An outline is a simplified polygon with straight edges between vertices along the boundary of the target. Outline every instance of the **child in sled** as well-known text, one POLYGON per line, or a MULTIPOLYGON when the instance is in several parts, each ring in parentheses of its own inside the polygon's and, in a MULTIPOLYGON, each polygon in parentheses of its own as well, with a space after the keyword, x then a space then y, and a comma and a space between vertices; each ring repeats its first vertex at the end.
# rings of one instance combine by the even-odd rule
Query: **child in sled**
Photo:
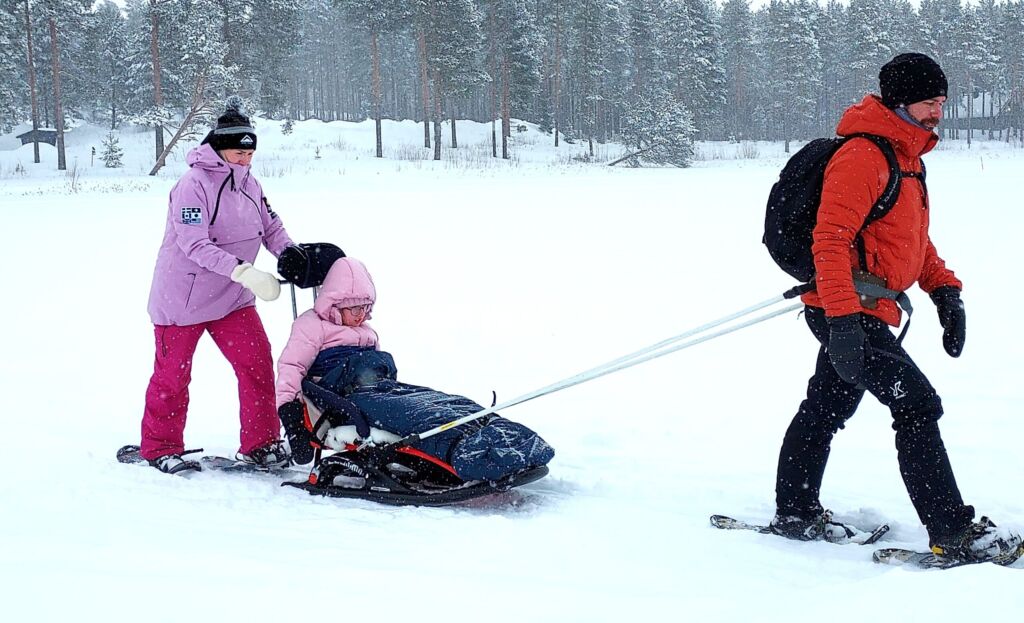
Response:
MULTIPOLYGON (((398 437, 425 431, 483 409, 480 405, 464 397, 439 392, 430 388, 398 382, 394 361, 390 354, 379 350, 378 334, 367 323, 377 296, 372 279, 363 262, 346 256, 334 261, 324 278, 313 308, 300 315, 293 324, 291 335, 279 359, 276 392, 278 411, 296 463, 303 464, 313 460, 314 446, 342 443, 335 431, 322 430, 307 419, 305 400, 328 412, 331 426, 354 429, 361 440, 390 441, 398 437)), ((550 462, 555 451, 532 430, 495 415, 439 433, 416 444, 416 449, 447 463, 462 480, 494 480, 550 462)))

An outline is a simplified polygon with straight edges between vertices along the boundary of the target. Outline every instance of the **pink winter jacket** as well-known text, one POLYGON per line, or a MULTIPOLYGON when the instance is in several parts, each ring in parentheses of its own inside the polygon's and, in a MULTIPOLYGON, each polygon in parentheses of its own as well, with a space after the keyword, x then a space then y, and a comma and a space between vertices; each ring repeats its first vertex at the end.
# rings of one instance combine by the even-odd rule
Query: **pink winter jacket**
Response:
POLYGON ((328 272, 313 308, 302 314, 294 321, 289 339, 279 359, 276 389, 276 403, 278 407, 296 398, 301 390, 301 383, 320 351, 331 347, 342 346, 378 347, 378 337, 375 331, 365 323, 357 327, 343 326, 341 308, 375 303, 375 286, 366 268, 360 261, 347 257, 336 261, 328 272))
POLYGON ((229 278, 233 270, 243 262, 253 262, 262 244, 276 257, 293 244, 248 166, 227 163, 206 143, 189 152, 186 160, 190 168, 171 190, 164 237, 156 261, 148 305, 152 324, 186 326, 220 319, 237 310, 255 305, 253 293, 229 278))

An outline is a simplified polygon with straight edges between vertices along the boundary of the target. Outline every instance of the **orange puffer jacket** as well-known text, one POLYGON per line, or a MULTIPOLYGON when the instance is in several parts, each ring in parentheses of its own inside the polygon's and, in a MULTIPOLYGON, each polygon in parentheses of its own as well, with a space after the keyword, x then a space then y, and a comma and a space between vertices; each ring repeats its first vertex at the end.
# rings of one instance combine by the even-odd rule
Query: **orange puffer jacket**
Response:
MULTIPOLYGON (((827 165, 812 249, 816 273, 816 291, 803 295, 805 304, 823 308, 829 318, 858 313, 872 315, 893 326, 899 326, 901 311, 891 299, 880 299, 875 309, 864 308, 853 286, 852 269, 859 268, 883 279, 887 288, 902 292, 917 282, 928 293, 941 286, 963 286, 938 255, 928 235, 929 207, 925 184, 918 178, 903 178, 897 202, 889 213, 861 230, 871 208, 880 197, 888 181, 889 169, 885 156, 869 139, 855 138, 842 145, 827 165), (856 242, 858 231, 863 239, 867 266, 861 267, 856 242)), ((901 118, 892 110, 885 107, 877 96, 870 95, 846 110, 837 128, 839 136, 863 133, 878 135, 891 141, 903 172, 921 172, 920 156, 931 150, 938 140, 935 134, 901 118)))

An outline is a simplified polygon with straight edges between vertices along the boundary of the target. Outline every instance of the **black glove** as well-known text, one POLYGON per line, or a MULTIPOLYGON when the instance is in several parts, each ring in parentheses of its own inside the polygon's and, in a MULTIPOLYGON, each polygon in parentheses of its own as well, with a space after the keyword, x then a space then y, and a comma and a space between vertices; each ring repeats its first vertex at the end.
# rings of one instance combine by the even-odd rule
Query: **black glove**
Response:
POLYGON ((314 457, 314 447, 310 444, 315 441, 311 431, 306 428, 303 403, 296 399, 282 405, 278 409, 278 415, 284 427, 287 440, 292 453, 293 461, 297 464, 306 464, 312 461, 314 457))
POLYGON ((965 342, 966 322, 964 305, 960 297, 960 290, 953 286, 943 286, 933 291, 930 296, 936 306, 940 323, 944 330, 943 335, 943 346, 948 355, 955 358, 960 356, 965 342))
POLYGON ((831 318, 828 321, 830 328, 830 336, 827 350, 830 361, 840 378, 848 383, 855 384, 860 380, 864 368, 866 335, 860 321, 861 313, 831 318))

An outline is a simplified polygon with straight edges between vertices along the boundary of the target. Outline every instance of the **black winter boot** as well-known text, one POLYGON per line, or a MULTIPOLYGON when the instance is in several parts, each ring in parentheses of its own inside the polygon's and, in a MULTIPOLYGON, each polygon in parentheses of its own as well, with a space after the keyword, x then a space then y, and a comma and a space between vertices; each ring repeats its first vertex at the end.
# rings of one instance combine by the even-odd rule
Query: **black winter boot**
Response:
POLYGON ((200 463, 196 461, 183 459, 181 455, 177 454, 168 454, 148 461, 151 466, 167 474, 176 474, 187 471, 201 471, 201 467, 200 463))
POLYGON ((291 456, 283 440, 278 439, 252 451, 249 455, 239 453, 236 458, 242 461, 254 464, 261 467, 271 468, 280 467, 286 467, 290 462, 291 456))
POLYGON ((819 514, 809 518, 792 515, 781 515, 777 513, 768 526, 773 533, 786 538, 804 541, 825 540, 830 542, 839 543, 847 541, 856 536, 858 532, 850 527, 832 519, 832 511, 824 510, 819 514))
POLYGON ((299 400, 294 400, 282 405, 278 410, 278 415, 284 428, 293 459, 296 464, 303 465, 310 463, 314 458, 315 451, 312 444, 315 440, 313 434, 306 426, 303 405, 299 400))
POLYGON ((932 552, 940 556, 964 560, 981 561, 989 561, 1004 565, 1011 564, 1024 554, 1024 541, 1019 533, 1005 528, 1000 529, 987 517, 982 517, 979 521, 971 523, 958 533, 947 538, 943 538, 931 545, 932 552))

